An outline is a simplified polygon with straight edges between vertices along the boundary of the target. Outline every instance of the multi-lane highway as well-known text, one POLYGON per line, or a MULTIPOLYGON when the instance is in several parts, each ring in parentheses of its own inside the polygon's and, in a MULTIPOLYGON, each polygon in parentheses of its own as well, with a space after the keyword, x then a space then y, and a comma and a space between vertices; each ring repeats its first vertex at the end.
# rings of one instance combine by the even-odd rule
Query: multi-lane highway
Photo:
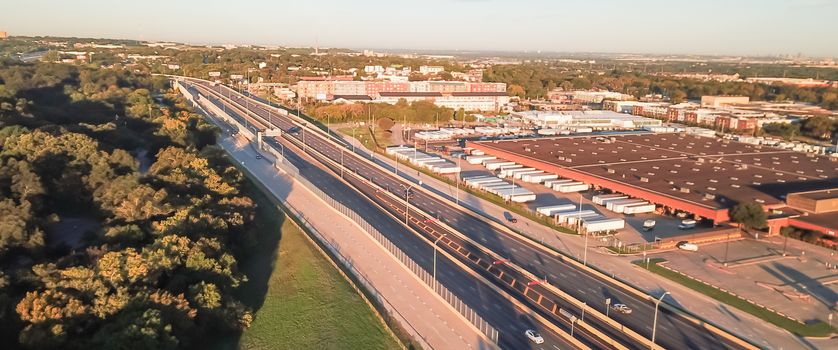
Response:
MULTIPOLYGON (((459 297, 499 331, 499 345, 506 349, 573 349, 574 347, 548 328, 542 327, 529 316, 495 291, 480 282, 451 262, 440 255, 438 259, 438 277, 441 284, 459 297), (537 329, 546 339, 544 346, 537 346, 529 342, 522 333, 527 329, 537 329)), ((300 175, 356 212, 369 214, 367 220, 398 247, 410 255, 414 261, 428 271, 432 269, 433 251, 431 245, 406 229, 402 224, 390 218, 366 198, 345 184, 337 180, 333 170, 318 164, 312 164, 312 159, 293 144, 285 141, 285 159, 300 170, 300 175)), ((213 102, 226 109, 226 113, 237 119, 243 124, 246 117, 239 113, 229 104, 224 107, 219 99, 209 98, 213 102)), ((249 119, 248 123, 253 126, 253 130, 263 131, 266 126, 260 125, 258 120, 249 119)), ((584 341, 594 348, 597 346, 593 341, 584 341)), ((203 94, 208 92, 202 89, 203 94)))
MULTIPOLYGON (((629 315, 610 313, 610 317, 647 338, 651 338, 655 304, 638 297, 565 261, 564 257, 547 253, 467 212, 418 188, 411 188, 409 203, 411 213, 409 222, 414 231, 431 241, 442 236, 440 246, 496 286, 519 300, 559 327, 566 329, 568 312, 578 317, 582 316, 578 305, 566 301, 558 295, 563 292, 588 304, 585 321, 597 330, 617 340, 626 348, 645 347, 635 339, 603 321, 591 316, 593 308, 605 313, 605 298, 628 305, 635 311, 629 315), (549 286, 538 280, 545 279, 549 286)), ((395 217, 404 217, 405 204, 403 200, 407 183, 398 177, 343 148, 326 141, 322 134, 303 128, 298 132, 285 134, 280 141, 309 146, 319 156, 341 164, 350 172, 356 173, 359 177, 345 176, 346 180, 366 196, 362 197, 323 174, 314 176, 324 182, 315 184, 336 192, 342 186, 341 195, 359 201, 351 204, 366 214, 385 210, 395 217), (364 202, 367 207, 357 207, 364 202)), ((698 348, 735 348, 731 342, 665 309, 661 309, 658 319, 656 343, 671 349, 698 348)), ((240 102, 247 97, 234 98, 238 104, 272 124, 286 131, 298 125, 291 118, 280 116, 275 109, 253 102, 240 102)), ((485 300, 472 305, 496 327, 501 329, 501 346, 518 348, 526 344, 505 344, 505 338, 520 338, 521 327, 503 329, 499 322, 524 323, 519 317, 492 316, 491 308, 480 307, 485 300)), ((458 289, 466 299, 480 283, 466 281, 469 287, 457 287, 464 282, 444 277, 455 275, 454 279, 474 280, 452 264, 440 265, 440 281, 453 290, 458 289)), ((402 249, 417 260, 432 253, 426 241, 408 233, 402 233, 391 239, 400 241, 402 249)), ((223 87, 210 85, 200 81, 194 81, 195 87, 208 93, 223 91, 223 96, 236 95, 223 87)), ((592 347, 603 347, 600 341, 583 331, 583 339, 592 347)), ((390 227, 380 231, 406 232, 405 228, 388 219, 390 227)), ((338 175, 341 171, 333 166, 333 172, 338 175)), ((263 124, 260 129, 272 126, 263 124)))

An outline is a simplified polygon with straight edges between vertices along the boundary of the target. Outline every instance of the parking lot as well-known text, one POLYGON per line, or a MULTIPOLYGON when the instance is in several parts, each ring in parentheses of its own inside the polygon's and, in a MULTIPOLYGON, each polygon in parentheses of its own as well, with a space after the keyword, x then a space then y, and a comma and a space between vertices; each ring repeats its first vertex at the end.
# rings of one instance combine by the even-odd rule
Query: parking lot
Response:
POLYGON ((791 239, 787 241, 786 256, 783 256, 784 239, 780 236, 756 240, 748 239, 727 243, 718 243, 701 245, 698 252, 673 251, 658 253, 651 256, 666 259, 669 267, 704 281, 727 289, 744 297, 772 307, 781 312, 804 321, 818 319, 826 321, 830 308, 834 308, 838 302, 838 269, 833 268, 836 262, 834 251, 791 239))

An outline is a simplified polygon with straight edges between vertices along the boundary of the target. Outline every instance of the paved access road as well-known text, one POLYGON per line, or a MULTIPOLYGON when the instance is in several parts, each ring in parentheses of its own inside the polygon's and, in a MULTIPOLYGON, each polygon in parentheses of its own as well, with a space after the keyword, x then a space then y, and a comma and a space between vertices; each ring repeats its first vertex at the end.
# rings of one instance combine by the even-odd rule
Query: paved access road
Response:
MULTIPOLYGON (((460 298, 499 331, 499 345, 505 349, 573 349, 574 347, 548 328, 544 327, 527 315, 527 311, 520 309, 498 293, 477 280, 440 254, 437 263, 439 282, 460 298), (522 333, 528 329, 537 329, 545 339, 545 344, 536 345, 528 341, 522 333)), ((284 152, 287 161, 297 168, 302 176, 326 193, 337 199, 344 205, 353 209, 359 213, 367 213, 366 220, 427 271, 431 271, 433 264, 433 249, 429 244, 394 220, 360 193, 336 179, 334 172, 312 160, 309 155, 301 156, 300 149, 286 140, 280 140, 287 147, 284 152)), ((236 118, 244 118, 240 115, 233 115, 233 109, 228 105, 227 113, 236 118)), ((590 347, 595 347, 595 339, 584 340, 590 347)), ((219 99, 212 103, 223 103, 219 99)), ((570 331, 569 326, 562 327, 570 331)))
MULTIPOLYGON (((513 263, 523 267, 536 276, 546 276, 549 283, 578 299, 585 301, 589 305, 604 312, 605 298, 611 298, 613 303, 618 302, 628 304, 634 311, 631 315, 611 314, 613 318, 647 337, 651 337, 654 304, 624 292, 607 281, 601 280, 578 269, 561 258, 546 254, 524 242, 510 236, 471 214, 460 211, 446 202, 438 200, 421 191, 413 191, 411 203, 455 228, 472 240, 484 246, 499 256, 506 257, 513 263)), ((680 317, 661 310, 658 322, 657 343, 670 349, 693 348, 724 348, 731 347, 725 340, 680 317)), ((358 158, 350 152, 338 148, 317 137, 304 137, 307 131, 303 130, 290 136, 300 141, 305 140, 306 145, 322 151, 339 163, 342 158, 344 166, 397 195, 403 195, 402 182, 391 174, 376 168, 358 158)), ((288 130, 294 125, 266 107, 251 104, 248 109, 268 120, 273 120, 281 129, 288 130)), ((600 322, 595 322, 600 330, 613 335, 614 331, 600 322)), ((545 295, 552 294, 545 288, 536 285, 532 287, 545 295)), ((474 247, 466 247, 474 253, 478 253, 474 247)), ((559 297, 551 299, 559 303, 559 297)), ((588 322, 594 321, 588 316, 588 322)))

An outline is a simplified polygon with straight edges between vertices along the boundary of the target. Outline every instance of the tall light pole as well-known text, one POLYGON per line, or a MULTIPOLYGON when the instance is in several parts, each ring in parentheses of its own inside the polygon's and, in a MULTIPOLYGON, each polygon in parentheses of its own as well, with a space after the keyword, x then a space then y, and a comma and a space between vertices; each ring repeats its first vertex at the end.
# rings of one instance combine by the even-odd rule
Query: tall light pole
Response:
MULTIPOLYGON (((582 210, 583 196, 581 192, 580 194, 579 209, 579 215, 577 218, 577 232, 581 234, 581 214, 582 210)), ((587 265, 588 240, 588 236, 586 232, 585 237, 584 244, 583 261, 583 265, 587 265)))
POLYGON ((438 281, 436 276, 437 264, 437 252, 438 248, 437 243, 448 234, 444 233, 434 241, 433 245, 434 245, 433 266, 433 272, 434 284, 434 289, 436 292, 438 285, 438 281))
POLYGON ((457 166, 460 171, 457 172, 456 177, 456 190, 455 194, 456 198, 456 204, 459 205, 459 184, 461 180, 460 175, 461 177, 461 171, 460 165, 462 157, 458 157, 457 162, 457 166))
POLYGON ((655 303, 655 310, 653 322, 653 329, 652 333, 651 342, 652 349, 654 349, 655 343, 656 334, 656 330, 658 311, 659 305, 665 296, 670 294, 670 292, 665 292, 657 299, 653 299, 655 303))
POLYGON ((582 303, 581 310, 581 314, 580 321, 584 322, 584 318, 586 306, 586 301, 583 301, 582 303))
POLYGON ((401 187, 405 189, 405 208, 406 206, 405 213, 405 225, 408 225, 409 215, 409 198, 410 192, 414 185, 406 186, 402 184, 400 184, 401 187))

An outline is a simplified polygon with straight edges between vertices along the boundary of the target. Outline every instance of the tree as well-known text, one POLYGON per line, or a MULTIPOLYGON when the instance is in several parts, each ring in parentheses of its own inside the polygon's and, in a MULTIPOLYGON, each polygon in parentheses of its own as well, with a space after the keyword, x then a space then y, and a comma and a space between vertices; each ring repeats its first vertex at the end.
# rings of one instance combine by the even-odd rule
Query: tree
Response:
POLYGON ((510 84, 512 85, 509 85, 507 90, 510 95, 517 96, 522 98, 525 97, 526 93, 523 87, 519 85, 514 84, 510 84))
POLYGON ((746 229, 760 229, 766 227, 767 223, 767 215, 761 204, 754 202, 745 202, 735 205, 730 211, 730 217, 732 221, 739 223, 746 229))
POLYGON ((794 138, 800 135, 800 124, 782 123, 768 123, 763 126, 763 130, 769 134, 783 137, 785 140, 790 141, 794 140, 794 138))
POLYGON ((831 133, 835 130, 836 126, 836 122, 831 118, 827 116, 815 116, 809 118, 805 120, 803 124, 803 128, 810 136, 821 139, 828 139, 831 137, 831 133))

